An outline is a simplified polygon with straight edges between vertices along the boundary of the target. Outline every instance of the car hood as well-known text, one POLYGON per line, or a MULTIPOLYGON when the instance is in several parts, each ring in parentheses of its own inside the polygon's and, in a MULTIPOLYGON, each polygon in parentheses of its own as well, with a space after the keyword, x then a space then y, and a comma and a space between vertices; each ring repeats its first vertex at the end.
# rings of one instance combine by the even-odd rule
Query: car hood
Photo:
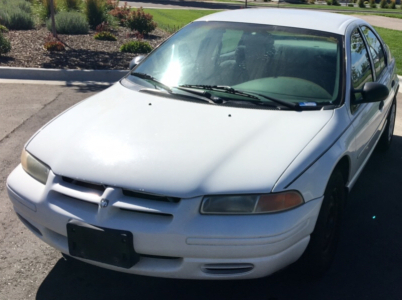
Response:
POLYGON ((332 117, 334 111, 285 111, 228 107, 170 99, 130 90, 116 83, 110 88, 82 102, 59 116, 40 130, 27 146, 28 151, 49 166, 55 174, 70 177, 75 179, 152 193, 185 198, 208 194, 219 194, 252 193, 269 192, 277 180, 295 158, 332 117))

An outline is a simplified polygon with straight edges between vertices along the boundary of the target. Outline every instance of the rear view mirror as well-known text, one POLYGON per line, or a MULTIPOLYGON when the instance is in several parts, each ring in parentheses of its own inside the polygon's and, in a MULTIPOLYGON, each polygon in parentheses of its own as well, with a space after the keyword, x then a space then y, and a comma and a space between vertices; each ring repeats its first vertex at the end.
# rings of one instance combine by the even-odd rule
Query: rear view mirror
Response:
POLYGON ((383 101, 384 100, 388 97, 389 93, 389 92, 388 88, 384 85, 379 83, 373 82, 366 82, 361 90, 353 90, 354 93, 361 93, 362 97, 361 99, 354 101, 354 104, 366 103, 383 101))
POLYGON ((145 55, 139 55, 132 59, 129 65, 129 69, 131 70, 142 61, 145 57, 145 55))

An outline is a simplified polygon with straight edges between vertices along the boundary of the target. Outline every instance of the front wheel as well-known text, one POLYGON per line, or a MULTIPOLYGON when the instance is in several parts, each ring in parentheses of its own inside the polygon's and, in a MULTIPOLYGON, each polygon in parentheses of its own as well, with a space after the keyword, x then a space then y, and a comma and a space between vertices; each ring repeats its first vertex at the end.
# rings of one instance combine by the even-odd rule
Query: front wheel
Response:
POLYGON ((334 258, 339 238, 340 230, 340 224, 343 207, 345 200, 345 192, 344 179, 340 170, 335 170, 331 176, 327 185, 320 211, 313 233, 311 235, 309 244, 305 252, 301 258, 301 264, 304 270, 302 271, 313 277, 320 277, 328 270, 334 258))
POLYGON ((394 128, 395 124, 396 114, 396 99, 394 99, 389 114, 387 118, 387 122, 386 127, 378 143, 378 150, 383 151, 383 152, 388 150, 389 149, 392 142, 394 128))

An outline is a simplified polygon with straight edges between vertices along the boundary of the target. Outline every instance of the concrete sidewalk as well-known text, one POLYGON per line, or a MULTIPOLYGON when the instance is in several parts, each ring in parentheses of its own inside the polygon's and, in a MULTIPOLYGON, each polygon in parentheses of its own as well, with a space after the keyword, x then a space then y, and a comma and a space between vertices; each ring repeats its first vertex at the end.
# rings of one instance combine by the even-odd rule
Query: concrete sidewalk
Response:
POLYGON ((370 25, 380 27, 396 30, 401 30, 402 32, 402 19, 388 17, 369 15, 350 15, 361 19, 362 19, 369 23, 370 25))

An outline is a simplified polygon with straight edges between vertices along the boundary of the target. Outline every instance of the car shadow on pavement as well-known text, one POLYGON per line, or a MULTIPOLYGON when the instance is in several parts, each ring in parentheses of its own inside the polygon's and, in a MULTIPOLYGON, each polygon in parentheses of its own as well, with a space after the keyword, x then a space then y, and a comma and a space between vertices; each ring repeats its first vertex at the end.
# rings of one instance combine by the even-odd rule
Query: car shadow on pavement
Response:
POLYGON ((402 295, 400 288, 400 281, 402 277, 402 228, 401 224, 402 216, 402 137, 395 136, 390 150, 386 154, 375 151, 365 168, 349 197, 343 220, 341 238, 335 260, 329 271, 320 279, 313 280, 307 279, 292 266, 269 277, 254 280, 202 281, 157 278, 125 274, 103 269, 74 260, 68 262, 60 259, 42 283, 37 291, 36 300, 53 299, 170 299, 262 299, 266 300, 305 299, 400 299, 402 295))
POLYGON ((79 85, 75 85, 72 83, 67 82, 65 86, 63 87, 70 88, 73 86, 74 86, 74 90, 78 93, 93 93, 100 92, 106 89, 112 85, 112 84, 99 85, 95 84, 79 85))

